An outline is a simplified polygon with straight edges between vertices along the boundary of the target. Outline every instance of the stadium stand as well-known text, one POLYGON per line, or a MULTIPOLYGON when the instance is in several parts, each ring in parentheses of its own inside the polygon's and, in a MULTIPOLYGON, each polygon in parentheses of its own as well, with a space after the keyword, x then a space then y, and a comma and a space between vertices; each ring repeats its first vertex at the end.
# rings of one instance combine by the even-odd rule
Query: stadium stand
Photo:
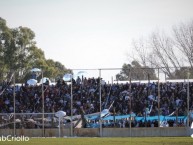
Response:
MULTIPOLYGON (((145 121, 139 120, 135 120, 135 122, 132 122, 132 127, 145 127, 143 126, 151 127, 155 127, 159 124, 153 119, 147 119, 147 117, 151 117, 158 116, 158 85, 156 81, 151 83, 131 83, 131 88, 129 83, 120 84, 122 83, 106 84, 106 83, 102 85, 101 95, 102 107, 103 109, 107 108, 114 102, 109 111, 117 115, 125 115, 131 113, 135 113, 137 117, 145 117, 145 121)), ((168 82, 164 83, 160 82, 160 116, 187 116, 187 82, 168 82)), ((94 113, 99 112, 100 105, 99 96, 99 78, 85 78, 82 80, 79 78, 76 80, 73 79, 73 115, 80 115, 80 107, 84 108, 85 114, 90 114, 94 113)), ((71 112, 70 105, 71 95, 71 86, 62 80, 58 80, 55 85, 44 84, 44 107, 45 113, 51 113, 59 111, 57 110, 62 110, 66 112, 66 114, 70 116, 71 112)), ((41 85, 31 86, 26 85, 28 84, 23 84, 20 86, 16 86, 15 91, 16 89, 16 113, 42 113, 42 90, 41 85)), ((0 104, 0 113, 13 113, 13 87, 10 83, 3 82, 1 89, 0 104)), ((190 95, 190 109, 193 110, 193 85, 192 81, 189 85, 190 95)), ((127 119, 120 119, 116 125, 118 127, 128 127, 129 125, 127 119)), ((175 126, 175 121, 169 119, 167 122, 169 126, 175 126)), ((106 127, 110 127, 116 124, 106 122, 106 127)), ((184 121, 180 121, 179 125, 184 126, 184 121)))

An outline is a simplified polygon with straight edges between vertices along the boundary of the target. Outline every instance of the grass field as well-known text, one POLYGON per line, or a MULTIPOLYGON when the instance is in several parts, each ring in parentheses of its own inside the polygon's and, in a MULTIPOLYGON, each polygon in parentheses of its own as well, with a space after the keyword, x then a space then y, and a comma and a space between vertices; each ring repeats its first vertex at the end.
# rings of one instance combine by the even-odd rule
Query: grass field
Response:
POLYGON ((125 138, 116 137, 114 138, 29 138, 31 139, 27 142, 15 141, 3 141, 5 142, 0 141, 0 145, 193 145, 193 138, 189 137, 138 137, 133 138, 127 137, 129 138, 123 137, 125 138))

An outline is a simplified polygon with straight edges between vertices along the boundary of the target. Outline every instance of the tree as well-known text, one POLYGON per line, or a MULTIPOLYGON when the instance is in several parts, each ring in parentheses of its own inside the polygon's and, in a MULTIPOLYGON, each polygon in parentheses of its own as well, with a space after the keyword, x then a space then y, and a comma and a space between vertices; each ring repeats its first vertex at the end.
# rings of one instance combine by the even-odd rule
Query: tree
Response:
POLYGON ((44 76, 49 77, 54 79, 58 76, 63 76, 64 72, 68 72, 71 70, 66 69, 60 62, 56 62, 53 60, 47 60, 45 57, 44 53, 41 49, 36 46, 35 38, 35 34, 30 28, 19 26, 21 27, 15 28, 11 28, 7 27, 6 22, 4 19, 0 18, 0 71, 1 81, 7 78, 5 78, 5 77, 9 78, 14 71, 16 75, 16 82, 25 82, 30 76, 30 70, 35 67, 41 68, 44 72, 44 76), (23 76, 18 75, 23 73, 23 76))
POLYGON ((193 20, 191 21, 190 22, 186 24, 184 23, 179 24, 181 25, 175 26, 173 28, 174 40, 174 44, 176 48, 177 48, 180 53, 180 54, 184 56, 183 58, 186 64, 190 66, 191 69, 193 69, 193 20))
POLYGON ((6 64, 6 59, 5 52, 8 46, 10 45, 11 41, 11 32, 9 28, 7 27, 6 22, 3 18, 0 17, 0 79, 1 81, 4 80, 7 75, 8 67, 7 62, 6 64))
POLYGON ((130 64, 123 64, 122 69, 120 73, 116 75, 116 79, 119 80, 129 80, 129 79, 131 75, 131 80, 142 80, 157 79, 155 72, 155 70, 151 68, 147 67, 144 67, 140 65, 137 61, 132 61, 132 63, 130 64))
POLYGON ((153 65, 157 67, 162 68, 162 71, 170 78, 175 78, 175 76, 172 72, 173 69, 178 71, 181 66, 179 60, 177 58, 177 54, 175 52, 172 39, 163 34, 162 35, 158 33, 153 33, 151 37, 150 38, 150 46, 152 50, 152 55, 154 56, 153 65), (172 66, 172 69, 169 67, 172 66))
POLYGON ((67 73, 71 73, 71 70, 66 69, 64 65, 57 61, 51 60, 53 59, 49 59, 47 60, 46 61, 46 62, 48 66, 48 68, 45 73, 46 73, 46 75, 51 77, 53 79, 57 79, 63 77, 64 74, 67 73))
MULTIPOLYGON (((187 72, 188 70, 192 72, 193 68, 193 21, 191 22, 186 24, 182 23, 180 25, 174 26, 172 30, 172 34, 170 37, 167 35, 163 33, 157 32, 153 32, 151 36, 145 41, 140 40, 133 43, 133 47, 135 51, 135 54, 137 54, 137 58, 132 58, 145 66, 149 66, 153 68, 161 68, 162 72, 166 74, 169 79, 181 79, 187 76, 187 72)), ((190 77, 190 78, 193 77, 193 72, 192 74, 191 72, 190 77)))

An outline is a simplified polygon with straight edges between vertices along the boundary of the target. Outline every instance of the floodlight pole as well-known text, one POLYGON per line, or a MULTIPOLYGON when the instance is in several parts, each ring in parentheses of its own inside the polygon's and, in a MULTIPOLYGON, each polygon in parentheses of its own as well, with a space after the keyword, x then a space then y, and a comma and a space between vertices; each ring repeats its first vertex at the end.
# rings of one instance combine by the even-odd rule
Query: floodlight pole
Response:
POLYGON ((71 75, 71 138, 73 135, 73 124, 72 120, 73 112, 73 91, 72 93, 73 89, 73 85, 72 78, 72 73, 71 75))
POLYGON ((101 111, 102 104, 101 103, 101 69, 99 69, 99 94, 100 108, 100 122, 99 120, 100 126, 100 137, 102 137, 102 124, 101 111))

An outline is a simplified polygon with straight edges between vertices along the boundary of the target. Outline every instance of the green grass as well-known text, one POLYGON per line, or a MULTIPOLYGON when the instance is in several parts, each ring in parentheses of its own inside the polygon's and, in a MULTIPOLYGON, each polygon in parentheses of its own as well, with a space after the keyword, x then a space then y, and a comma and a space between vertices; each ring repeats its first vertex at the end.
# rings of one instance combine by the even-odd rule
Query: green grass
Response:
POLYGON ((31 139, 27 142, 13 141, 6 141, 4 142, 0 141, 0 145, 193 145, 193 138, 189 137, 134 137, 136 138, 125 137, 123 138, 117 137, 113 138, 29 138, 31 139))

